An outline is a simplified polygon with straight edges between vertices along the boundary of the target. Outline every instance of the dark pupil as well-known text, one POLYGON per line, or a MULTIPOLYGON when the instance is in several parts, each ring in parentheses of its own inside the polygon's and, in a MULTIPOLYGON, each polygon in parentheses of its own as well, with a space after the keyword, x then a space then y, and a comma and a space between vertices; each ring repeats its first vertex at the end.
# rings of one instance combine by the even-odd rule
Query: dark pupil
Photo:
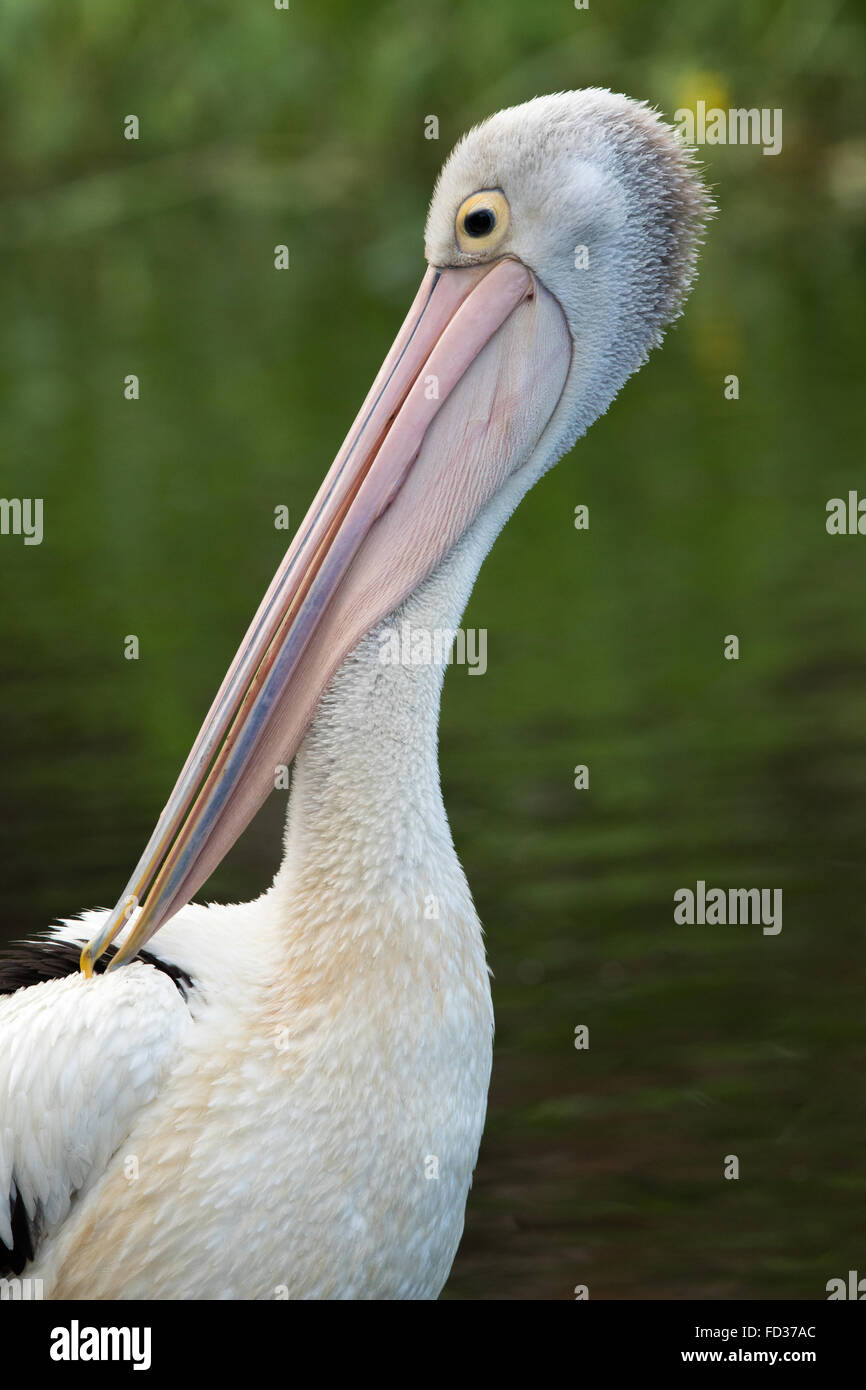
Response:
POLYGON ((487 208, 478 208, 469 213, 464 220, 464 227, 467 234, 472 237, 479 237, 486 236, 493 228, 496 220, 493 211, 487 208))

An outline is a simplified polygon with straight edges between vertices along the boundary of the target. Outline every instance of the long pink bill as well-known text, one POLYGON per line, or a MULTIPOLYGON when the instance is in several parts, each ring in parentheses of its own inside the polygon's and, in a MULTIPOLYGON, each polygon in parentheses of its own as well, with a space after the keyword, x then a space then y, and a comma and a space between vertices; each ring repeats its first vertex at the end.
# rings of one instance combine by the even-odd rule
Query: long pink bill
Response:
POLYGON ((269 588, 224 679, 167 804, 122 897, 100 931, 82 950, 81 966, 86 973, 131 918, 132 925, 110 968, 126 963, 200 889, 274 787, 275 768, 293 758, 324 688, 351 648, 428 576, 506 479, 532 452, 561 394, 570 361, 570 339, 560 308, 522 263, 510 257, 482 267, 428 270, 408 315, 354 423, 269 588))

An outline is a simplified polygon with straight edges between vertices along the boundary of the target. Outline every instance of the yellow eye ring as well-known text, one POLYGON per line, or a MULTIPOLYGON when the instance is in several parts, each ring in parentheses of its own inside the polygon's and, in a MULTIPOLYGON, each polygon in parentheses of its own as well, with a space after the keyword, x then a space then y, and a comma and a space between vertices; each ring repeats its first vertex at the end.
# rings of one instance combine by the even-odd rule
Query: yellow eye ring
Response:
POLYGON ((486 252, 498 245, 504 237, 510 224, 510 208, 504 193, 499 189, 482 190, 470 196, 461 205, 456 216, 456 237, 459 248, 463 253, 474 254, 486 252))

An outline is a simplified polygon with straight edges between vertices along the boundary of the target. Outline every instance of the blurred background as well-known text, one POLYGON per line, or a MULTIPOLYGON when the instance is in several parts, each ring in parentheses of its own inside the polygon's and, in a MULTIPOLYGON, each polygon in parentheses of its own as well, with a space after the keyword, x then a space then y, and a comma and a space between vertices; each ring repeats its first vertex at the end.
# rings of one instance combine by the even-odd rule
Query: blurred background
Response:
MULTIPOLYGON (((423 220, 435 173, 458 135, 497 108, 557 89, 604 84, 673 111, 696 104, 784 109, 783 153, 767 158, 758 146, 708 146, 701 152, 720 207, 685 316, 605 417, 524 503, 484 567, 464 624, 489 629, 486 678, 455 668, 446 679, 441 742, 446 805, 487 935, 498 1027, 489 1120, 448 1298, 568 1299, 584 1283, 594 1298, 824 1298, 827 1280, 864 1267, 864 797, 866 793, 866 538, 826 535, 826 501, 862 487, 863 235, 866 200, 863 14, 838 1, 609 0, 580 12, 567 0, 402 0, 398 3, 292 0, 288 14, 261 4, 7 0, 0 11, 2 495, 44 498, 44 544, 0 536, 2 939, 118 897, 288 537, 272 525, 280 503, 300 522, 421 277, 423 220), (675 926, 672 893, 702 877, 710 886, 783 888, 784 928, 675 926), (722 1180, 724 1155, 740 1156, 740 1181, 722 1180), (273 270, 275 244, 290 246, 291 270, 273 270), (575 764, 590 765, 590 790, 573 790, 575 764), (740 661, 722 659, 727 633, 740 636, 740 661), (126 374, 140 376, 141 400, 123 399, 126 374), (590 507, 590 530, 574 531, 576 504, 590 507), (140 660, 123 659, 124 636, 139 636, 140 660), (590 1051, 573 1048, 577 1024, 590 1026, 590 1051), (138 143, 122 138, 128 113, 141 121, 138 143), (740 400, 724 399, 724 377, 739 375, 740 400), (439 116, 440 140, 424 139, 426 115, 439 116)), ((277 793, 207 887, 208 899, 243 900, 264 890, 278 864, 285 795, 277 793)))

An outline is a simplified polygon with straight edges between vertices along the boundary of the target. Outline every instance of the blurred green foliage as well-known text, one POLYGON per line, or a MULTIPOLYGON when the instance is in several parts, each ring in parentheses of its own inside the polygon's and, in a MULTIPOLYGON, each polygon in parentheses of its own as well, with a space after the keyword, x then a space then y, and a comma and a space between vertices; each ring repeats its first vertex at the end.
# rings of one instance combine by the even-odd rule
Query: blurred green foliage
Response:
MULTIPOLYGON (((45 543, 37 548, 0 538, 4 872, 2 933, 12 937, 116 896, 143 844, 223 671, 285 544, 272 513, 283 502, 300 521, 420 277, 424 210, 438 165, 460 132, 495 109, 549 90, 605 84, 673 111, 698 99, 784 110, 784 153, 771 159, 752 146, 703 150, 720 208, 685 317, 604 419, 523 505, 485 566, 465 622, 489 629, 488 677, 448 676, 441 757, 452 826, 488 933, 499 1028, 490 1120, 450 1296, 567 1298, 580 1282, 596 1297, 823 1297, 826 1280, 863 1264, 863 936, 866 643, 863 539, 826 536, 825 501, 863 484, 861 428, 866 148, 862 119, 865 27, 854 3, 595 0, 582 12, 564 0, 405 0, 401 3, 208 3, 6 0, 0 12, 0 248, 5 282, 0 337, 3 495, 45 498, 45 543), (718 885, 783 887, 784 932, 674 926, 671 894, 699 878, 718 885), (741 1181, 721 1180, 724 1154, 740 1154, 741 1181), (293 269, 274 273, 273 245, 289 244, 293 269), (591 791, 572 790, 574 764, 590 764, 591 791), (740 634, 741 660, 722 660, 722 637, 740 634), (123 661, 123 636, 138 633, 142 659, 123 661), (140 375, 141 401, 122 399, 126 373, 140 375), (575 503, 590 505, 590 531, 572 529, 575 503), (575 1024, 590 1025, 590 1052, 573 1050, 575 1024), (140 116, 140 141, 121 138, 126 113, 140 116), (723 399, 725 374, 740 376, 741 400, 723 399), (440 117, 440 141, 422 138, 427 114, 440 117)), ((214 898, 253 897, 277 866, 282 801, 276 796, 208 888, 214 898)))

